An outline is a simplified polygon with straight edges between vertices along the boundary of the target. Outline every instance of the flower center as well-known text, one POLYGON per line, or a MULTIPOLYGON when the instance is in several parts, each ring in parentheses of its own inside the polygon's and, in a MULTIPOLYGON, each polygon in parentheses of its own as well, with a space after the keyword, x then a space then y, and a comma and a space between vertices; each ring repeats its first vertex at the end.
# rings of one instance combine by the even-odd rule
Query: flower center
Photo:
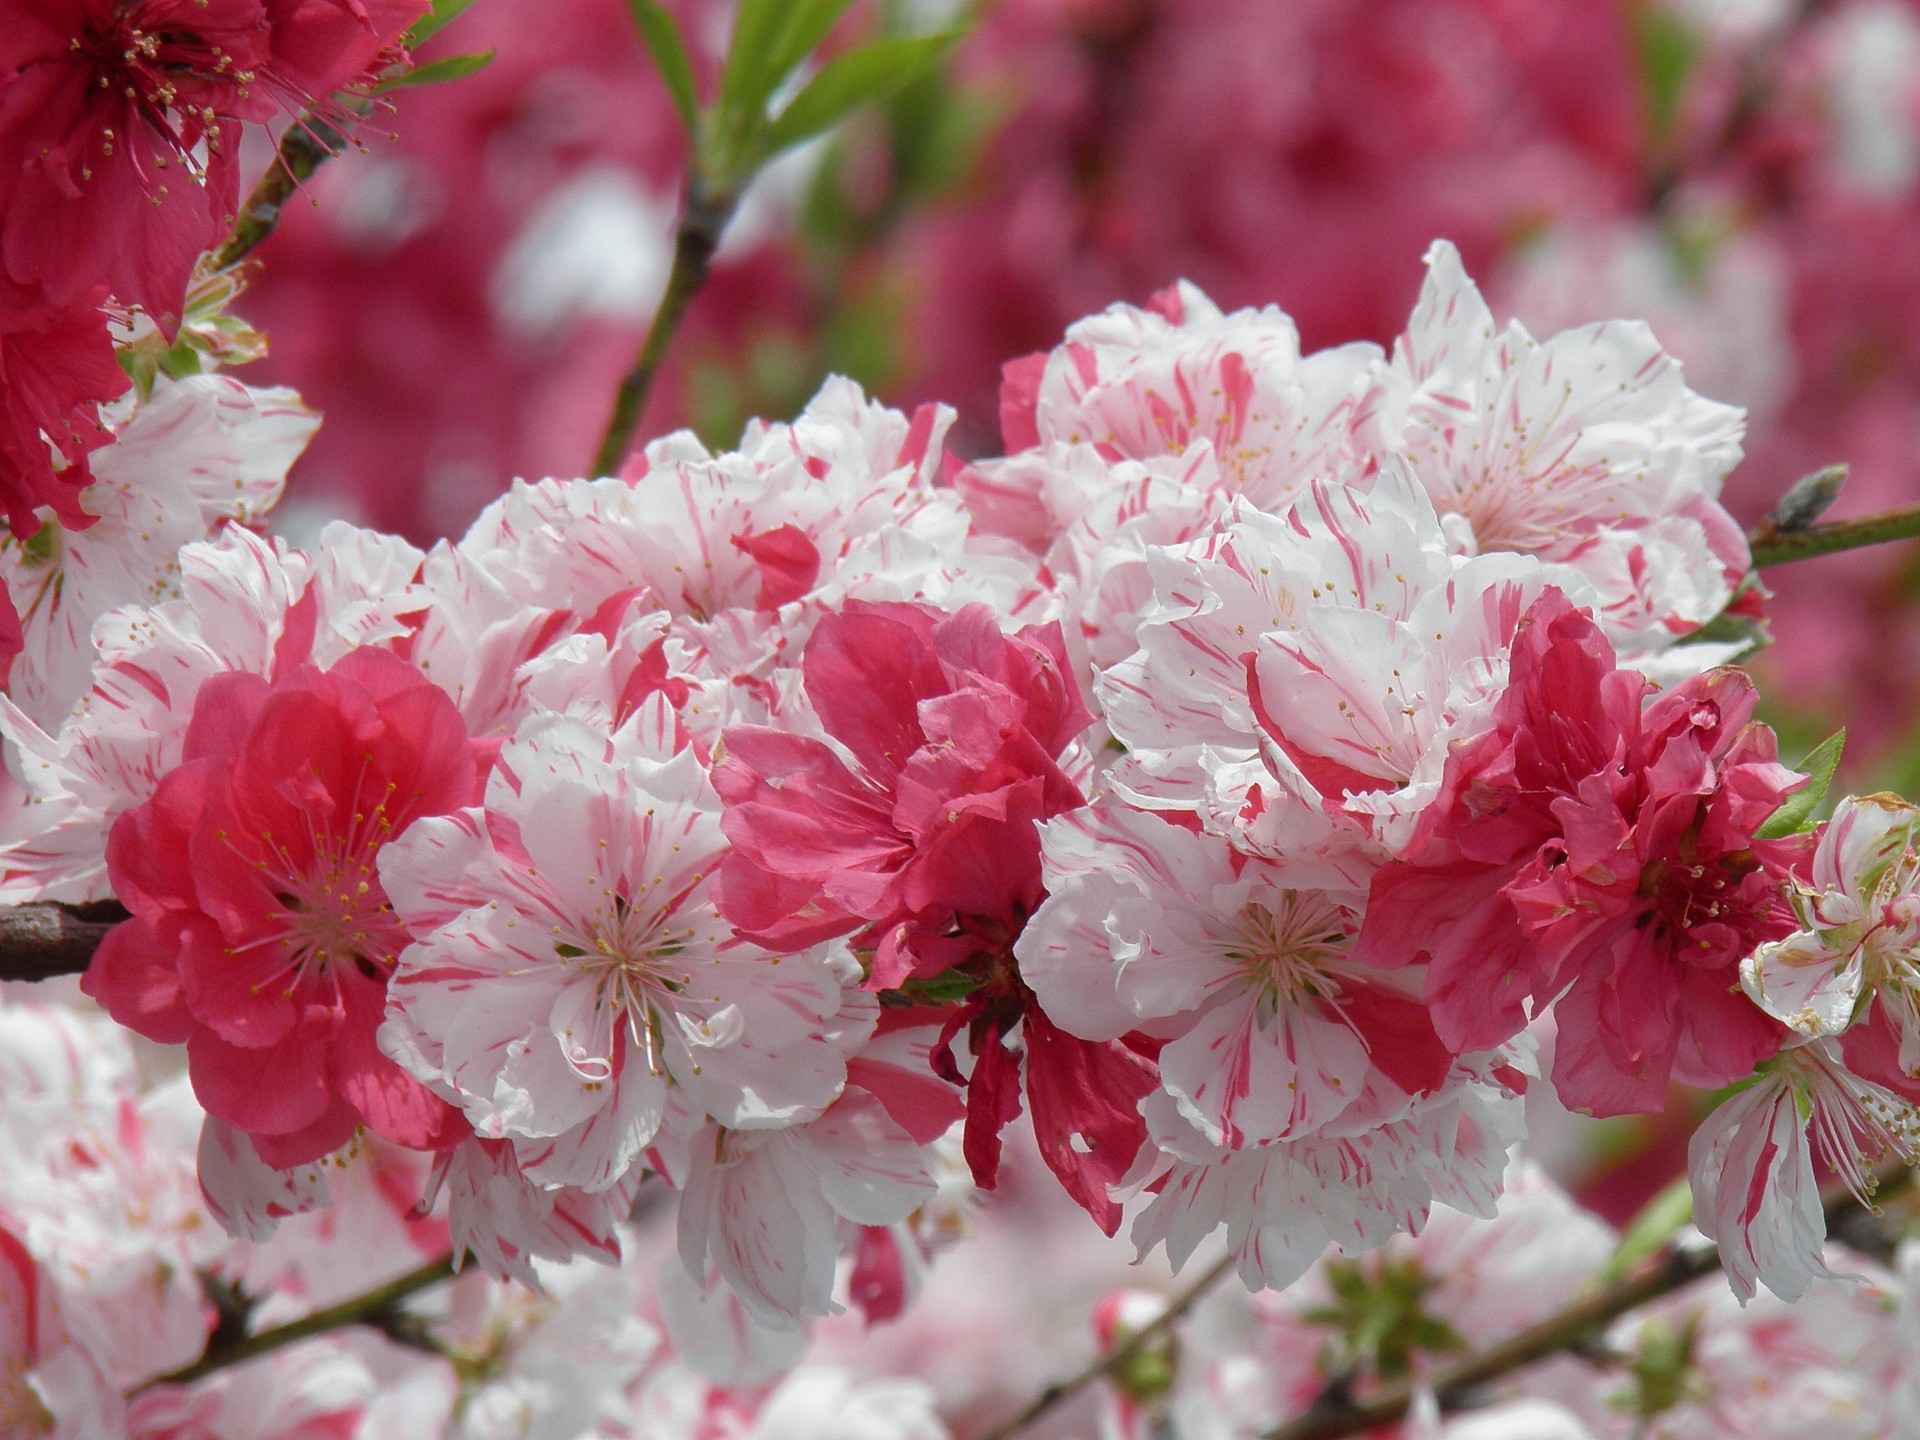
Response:
POLYGON ((245 945, 230 948, 228 954, 272 944, 283 946, 284 993, 290 998, 306 985, 331 982, 337 992, 342 976, 354 973, 381 984, 410 938, 394 914, 377 876, 377 854, 395 830, 388 806, 398 787, 388 780, 380 799, 368 806, 357 794, 343 833, 315 827, 299 845, 289 847, 270 832, 260 834, 260 845, 276 860, 261 865, 277 907, 269 916, 268 932, 245 945))
MULTIPOLYGON (((221 126, 213 107, 192 102, 212 87, 229 88, 242 99, 257 75, 208 35, 175 28, 146 28, 138 15, 121 12, 107 28, 74 39, 71 46, 93 73, 97 89, 134 103, 143 121, 167 137, 181 152, 184 163, 193 140, 168 113, 181 105, 183 86, 188 93, 185 109, 192 130, 218 152, 221 126)), ((111 156, 116 138, 109 132, 103 135, 104 153, 111 156)))
POLYGON ((677 960, 699 935, 691 924, 676 928, 668 923, 675 907, 640 911, 616 891, 608 903, 596 908, 586 934, 576 937, 581 943, 556 942, 556 954, 593 984, 596 1042, 575 1058, 576 1067, 589 1066, 610 1072, 614 1037, 622 1021, 632 1048, 639 1053, 651 1073, 660 1074, 660 1031, 663 1014, 672 1012, 693 977, 677 960))
POLYGON ((1330 970, 1346 953, 1350 944, 1350 924, 1343 910, 1323 896, 1308 892, 1278 891, 1270 903, 1251 903, 1240 913, 1239 942, 1226 956, 1244 967, 1250 984, 1259 990, 1265 1015, 1303 998, 1325 999, 1341 989, 1330 970))
POLYGON ((1653 927, 1655 934, 1670 943, 1684 943, 1697 954, 1683 958, 1708 959, 1722 954, 1731 946, 1749 951, 1760 939, 1764 920, 1774 897, 1772 888, 1754 883, 1753 877, 1762 869, 1761 861, 1748 849, 1702 859, 1694 856, 1690 837, 1684 837, 1677 857, 1654 859, 1643 870, 1635 893, 1647 904, 1636 924, 1653 927))

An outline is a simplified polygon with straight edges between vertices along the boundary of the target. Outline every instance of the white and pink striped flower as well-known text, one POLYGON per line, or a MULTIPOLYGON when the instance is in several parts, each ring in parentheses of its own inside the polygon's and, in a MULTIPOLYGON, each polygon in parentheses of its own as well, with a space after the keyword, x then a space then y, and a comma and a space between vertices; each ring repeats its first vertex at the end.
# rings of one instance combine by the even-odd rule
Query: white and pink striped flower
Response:
POLYGON ((657 1136, 674 1089, 695 1109, 734 1129, 779 1128, 817 1117, 839 1094, 858 1035, 835 1028, 843 994, 840 974, 821 950, 777 958, 737 939, 713 907, 710 883, 727 844, 719 829, 720 802, 665 699, 657 696, 611 737, 566 716, 537 717, 501 750, 482 808, 416 826, 397 842, 382 872, 397 913, 420 938, 402 954, 381 1042, 408 1070, 462 1109, 480 1138, 510 1141, 518 1166, 535 1183, 601 1190, 618 1182, 657 1136))

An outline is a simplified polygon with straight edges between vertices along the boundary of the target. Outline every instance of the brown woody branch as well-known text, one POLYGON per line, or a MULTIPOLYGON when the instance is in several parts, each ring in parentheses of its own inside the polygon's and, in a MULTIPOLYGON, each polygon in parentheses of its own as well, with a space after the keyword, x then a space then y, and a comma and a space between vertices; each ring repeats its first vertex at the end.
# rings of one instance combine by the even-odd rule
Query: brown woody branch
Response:
POLYGON ((115 925, 129 918, 128 912, 114 900, 75 905, 40 903, 0 908, 0 980, 37 981, 84 972, 96 949, 115 925))

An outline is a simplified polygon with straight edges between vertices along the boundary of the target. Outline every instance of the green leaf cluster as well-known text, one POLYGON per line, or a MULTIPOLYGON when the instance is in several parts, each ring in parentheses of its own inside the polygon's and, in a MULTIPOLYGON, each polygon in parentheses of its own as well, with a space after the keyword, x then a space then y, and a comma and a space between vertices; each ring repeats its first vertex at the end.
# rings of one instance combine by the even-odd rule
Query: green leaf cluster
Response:
POLYGON ((953 31, 926 35, 887 35, 836 55, 802 82, 798 75, 851 7, 853 0, 742 0, 714 99, 703 106, 698 96, 691 58, 677 20, 658 0, 627 0, 634 24, 661 74, 694 147, 694 175, 709 196, 738 196, 757 171, 778 155, 830 130, 860 108, 885 100, 935 70, 958 37, 953 31))
POLYGON ((1425 1310, 1426 1299, 1435 1283, 1414 1258, 1383 1258, 1376 1262, 1332 1260, 1325 1265, 1325 1277, 1332 1293, 1329 1303, 1306 1311, 1306 1321, 1333 1331, 1327 1347, 1326 1365, 1329 1375, 1348 1379, 1367 1376, 1390 1382, 1408 1377, 1416 1357, 1459 1353, 1468 1349, 1465 1340, 1449 1324, 1425 1310))

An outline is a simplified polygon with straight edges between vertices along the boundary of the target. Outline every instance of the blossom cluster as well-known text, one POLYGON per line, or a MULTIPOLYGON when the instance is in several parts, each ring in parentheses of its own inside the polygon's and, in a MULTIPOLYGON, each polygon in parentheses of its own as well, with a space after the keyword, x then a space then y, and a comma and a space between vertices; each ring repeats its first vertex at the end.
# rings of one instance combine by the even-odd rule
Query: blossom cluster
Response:
POLYGON ((399 38, 427 9, 425 0, 39 0, 9 7, 0 52, 0 319, 0 504, 12 534, 24 538, 39 529, 43 506, 67 528, 85 528, 97 514, 80 499, 93 478, 90 460, 113 437, 110 407, 131 383, 116 356, 114 326, 149 328, 167 345, 205 314, 190 291, 196 263, 231 229, 239 207, 240 149, 245 130, 288 115, 311 127, 350 118, 335 92, 365 88, 376 75, 404 59, 399 38))
MULTIPOLYGON (((429 1347, 404 1349, 366 1331, 327 1334, 202 1377, 188 1375, 223 1321, 215 1298, 243 1296, 259 1320, 274 1325, 406 1272, 446 1247, 447 1221, 416 1209, 424 1160, 373 1139, 331 1167, 335 1205, 326 1214, 289 1218, 269 1247, 209 1226, 194 1178, 196 1133, 204 1119, 185 1075, 143 1080, 130 1034, 104 1017, 56 1003, 23 1000, 0 1007, 0 1075, 6 1084, 5 1145, 18 1162, 0 1187, 0 1433, 29 1440, 414 1440, 433 1433, 470 1440, 591 1435, 596 1440, 755 1440, 862 1435, 878 1440, 947 1440, 926 1387, 820 1366, 719 1370, 709 1343, 701 1365, 666 1341, 658 1304, 637 1269, 542 1268, 545 1295, 469 1273, 418 1320, 432 1337, 429 1347), (459 1356, 458 1375, 440 1356, 459 1356)), ((646 1244, 642 1231, 622 1225, 629 1243, 646 1244)))
POLYGON ((1895 802, 1859 801, 1820 837, 1766 828, 1804 778, 1780 764, 1748 679, 1700 628, 1741 599, 1748 553, 1716 495, 1740 452, 1741 414, 1698 396, 1644 326, 1613 321, 1540 339, 1494 318, 1444 242, 1397 344, 1305 353, 1279 310, 1223 313, 1190 285, 1077 323, 1057 348, 1007 366, 1002 458, 953 461, 941 406, 903 415, 833 381, 791 423, 756 423, 724 454, 677 433, 632 454, 618 476, 515 484, 462 538, 430 549, 336 522, 307 553, 254 529, 313 423, 293 398, 211 374, 158 379, 95 457, 97 526, 8 552, 7 584, 30 603, 0 725, 19 760, 0 863, 0 899, 124 905, 81 985, 120 1024, 183 1053, 203 1123, 197 1179, 221 1225, 253 1240, 331 1199, 330 1175, 369 1144, 416 1155, 458 1255, 529 1285, 573 1255, 612 1259, 643 1186, 673 1190, 685 1282, 772 1337, 851 1301, 881 1318, 908 1305, 951 1166, 994 1189, 1004 1130, 1025 1110, 1046 1167, 1098 1225, 1181 1263, 1219 1231, 1250 1287, 1287 1287, 1331 1244, 1363 1251, 1423 1225, 1434 1203, 1490 1214, 1550 1035, 1546 1081, 1568 1107, 1604 1116, 1660 1109, 1671 1082, 1712 1089, 1761 1076, 1712 1118, 1695 1147, 1702 1225, 1740 1255, 1734 1281, 1792 1294, 1822 1268, 1813 1156, 1867 1183, 1867 1158, 1910 1144, 1912 825, 1895 802))
MULTIPOLYGON (((1279 308, 1225 312, 1191 283, 1076 321, 1054 347, 1004 366, 998 456, 961 458, 948 406, 899 411, 834 378, 790 421, 751 423, 728 451, 676 431, 627 454, 615 475, 516 482, 458 539, 432 545, 337 521, 302 548, 266 525, 317 422, 292 391, 246 386, 219 369, 257 346, 221 309, 236 282, 194 268, 235 207, 234 131, 297 104, 315 125, 394 66, 418 0, 44 0, 0 45, 0 139, 38 155, 0 189, 0 280, 70 353, 6 352, 2 485, 0 900, 108 927, 73 994, 0 1007, 0 1335, 0 1421, 23 1435, 295 1439, 301 1435, 944 1436, 927 1390, 794 1365, 831 1316, 897 1321, 1024 1146, 1093 1226, 1176 1269, 1222 1252, 1276 1327, 1321 1324, 1289 1306, 1400 1306, 1399 1348, 1314 1360, 1321 1387, 1355 1364, 1407 1371, 1473 1321, 1469 1295, 1442 1325, 1418 1307, 1447 1282, 1432 1252, 1497 1215, 1533 1091, 1593 1117, 1659 1112, 1673 1086, 1730 1091, 1693 1140, 1695 1223, 1719 1245, 1737 1300, 1832 1295, 1818 1171, 1870 1195, 1884 1157, 1920 1158, 1920 809, 1889 795, 1852 798, 1812 825, 1814 779, 1783 764, 1740 658, 1758 581, 1720 489, 1743 452, 1743 412, 1699 395, 1646 325, 1614 320, 1540 337, 1496 317, 1445 240, 1396 341, 1311 351, 1279 308), (445 1253, 464 1277, 430 1314, 375 1305, 369 1318, 440 1368, 361 1336, 202 1376, 210 1345, 445 1253)), ((1306 1399, 1272 1366, 1250 1425, 1306 1399)), ((1606 1402, 1572 1388, 1566 1423, 1601 1431, 1606 1402)), ((1542 1183, 1521 1169, 1512 1227, 1542 1183)))

